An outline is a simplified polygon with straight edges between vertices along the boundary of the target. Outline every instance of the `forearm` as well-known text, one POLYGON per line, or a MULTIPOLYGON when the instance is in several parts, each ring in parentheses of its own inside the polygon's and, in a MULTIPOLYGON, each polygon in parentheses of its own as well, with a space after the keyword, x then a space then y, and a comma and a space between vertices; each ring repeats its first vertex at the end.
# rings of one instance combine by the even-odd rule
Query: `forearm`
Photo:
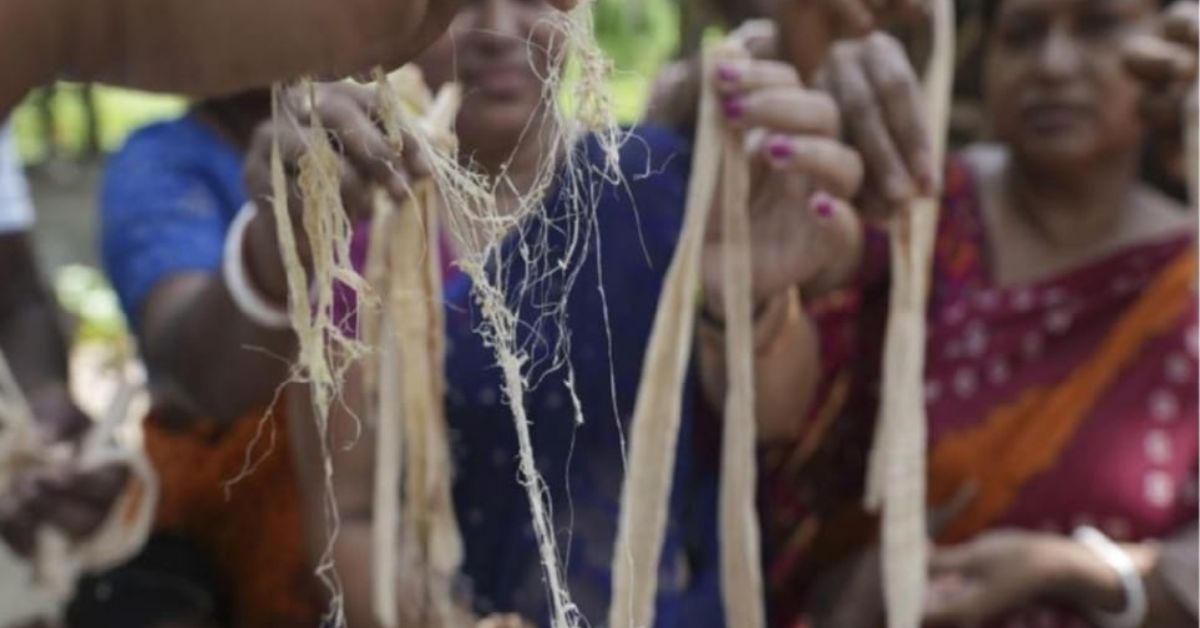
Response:
MULTIPOLYGON (((1062 554, 1063 560, 1059 562, 1057 576, 1051 579, 1051 588, 1054 596, 1083 608, 1119 613, 1127 603, 1123 585, 1117 572, 1093 551, 1069 538, 1063 538, 1070 547, 1062 554)), ((1179 550, 1169 542, 1163 543, 1154 542, 1123 544, 1122 549, 1128 554, 1141 577, 1147 598, 1147 616, 1142 625, 1148 628, 1194 627, 1196 620, 1177 597, 1160 569, 1166 558, 1189 561, 1194 571, 1197 558, 1194 551, 1182 556, 1176 554, 1179 550)))
POLYGON ((288 375, 295 348, 295 338, 290 330, 269 330, 246 318, 235 305, 220 275, 193 275, 173 279, 152 294, 145 310, 143 336, 144 351, 156 393, 178 403, 200 416, 231 423, 250 411, 271 403, 288 375))
POLYGON ((18 383, 33 405, 69 402, 69 393, 66 343, 60 326, 57 308, 41 284, 28 238, 23 234, 0 236, 0 347, 13 370, 18 383))
POLYGON ((63 25, 63 17, 66 6, 63 0, 0 0, 0 58, 6 60, 4 70, 0 75, 0 119, 4 119, 32 88, 52 80, 61 68, 63 62, 65 41, 63 25))
MULTIPOLYGON (((819 341, 811 319, 803 313, 796 290, 789 290, 773 298, 756 321, 755 384, 756 417, 760 440, 770 441, 794 438, 814 400, 819 372, 819 341)), ((719 410, 726 393, 724 332, 702 322, 698 336, 701 380, 706 400, 719 410)))

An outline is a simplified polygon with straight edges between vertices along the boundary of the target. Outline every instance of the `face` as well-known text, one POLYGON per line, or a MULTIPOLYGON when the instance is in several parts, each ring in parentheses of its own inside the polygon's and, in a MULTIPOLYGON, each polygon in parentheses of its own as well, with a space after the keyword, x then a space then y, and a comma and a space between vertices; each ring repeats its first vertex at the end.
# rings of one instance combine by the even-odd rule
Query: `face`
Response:
POLYGON ((1153 0, 1003 0, 988 36, 988 47, 984 63, 986 103, 994 134, 1011 148, 1017 158, 1026 160, 1036 167, 1057 169, 1085 167, 1097 159, 1134 155, 1140 148, 1143 133, 1137 109, 1139 87, 1123 70, 1119 47, 1126 36, 1148 28, 1156 10, 1153 0))
POLYGON ((433 89, 446 81, 458 80, 463 87, 464 101, 457 122, 457 133, 464 152, 495 155, 511 152, 525 131, 543 111, 543 77, 547 76, 559 39, 555 20, 562 18, 543 0, 472 0, 459 14, 447 32, 417 61, 433 89))

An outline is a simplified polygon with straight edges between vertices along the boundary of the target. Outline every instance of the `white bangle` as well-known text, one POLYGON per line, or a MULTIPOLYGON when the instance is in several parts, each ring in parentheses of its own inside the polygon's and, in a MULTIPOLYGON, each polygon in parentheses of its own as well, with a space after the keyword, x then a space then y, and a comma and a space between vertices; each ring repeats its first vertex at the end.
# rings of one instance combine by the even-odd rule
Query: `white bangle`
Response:
POLYGON ((244 260, 244 241, 248 226, 257 214, 257 206, 251 201, 243 206, 233 220, 226 234, 223 262, 223 277, 229 293, 239 312, 252 322, 267 329, 278 330, 288 329, 291 325, 290 317, 287 309, 272 302, 261 294, 253 285, 247 273, 244 260))
POLYGON ((1105 628, 1139 628, 1145 621, 1148 611, 1147 596, 1142 578, 1129 554, 1096 528, 1089 526, 1081 526, 1074 531, 1072 538, 1093 552, 1104 562, 1118 574, 1124 592, 1125 606, 1123 610, 1115 613, 1093 608, 1088 611, 1094 622, 1105 628))

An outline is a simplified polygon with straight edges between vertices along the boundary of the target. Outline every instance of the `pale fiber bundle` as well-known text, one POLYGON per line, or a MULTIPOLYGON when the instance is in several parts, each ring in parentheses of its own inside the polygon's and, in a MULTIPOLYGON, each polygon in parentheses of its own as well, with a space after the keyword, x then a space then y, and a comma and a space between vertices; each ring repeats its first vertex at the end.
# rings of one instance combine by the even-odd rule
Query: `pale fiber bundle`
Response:
MULTIPOLYGON (((869 510, 882 511, 882 570, 889 625, 893 628, 916 628, 921 622, 927 574, 926 471, 927 427, 924 394, 927 301, 940 194, 916 200, 900 212, 890 225, 891 265, 890 311, 885 341, 879 418, 867 476, 866 504, 869 510)), ((925 102, 934 165, 940 168, 943 163, 953 75, 954 21, 952 0, 933 0, 933 49, 925 81, 925 102)))
POLYGON ((113 401, 107 414, 88 434, 77 452, 70 444, 48 445, 42 442, 33 416, 4 355, 0 351, 0 512, 4 512, 13 481, 19 474, 73 461, 82 469, 95 469, 112 464, 124 465, 130 473, 127 485, 110 509, 106 519, 90 538, 74 542, 58 529, 46 528, 38 531, 34 553, 28 561, 32 568, 32 580, 27 583, 5 582, 4 586, 21 590, 22 602, 36 600, 32 608, 0 608, 0 625, 43 619, 57 620, 73 595, 76 582, 84 574, 110 568, 123 562, 140 550, 149 535, 158 497, 157 477, 138 444, 116 432, 127 422, 136 389, 125 381, 113 401))
MULTIPOLYGON (((545 91, 546 125, 529 125, 526 140, 549 145, 531 189, 518 189, 505 173, 491 178, 461 161, 458 154, 440 149, 428 130, 401 114, 402 106, 384 107, 384 125, 398 144, 399 129, 429 163, 432 181, 442 209, 439 215, 455 248, 458 266, 472 279, 473 298, 483 321, 477 331, 494 352, 502 375, 502 393, 512 413, 519 447, 519 479, 528 497, 555 628, 575 628, 582 621, 564 582, 545 484, 536 467, 524 397, 530 379, 536 378, 535 370, 569 369, 565 297, 591 244, 598 187, 593 182, 596 175, 618 182, 618 152, 623 136, 616 123, 606 88, 611 66, 595 42, 590 0, 584 0, 568 15, 549 16, 540 27, 555 27, 561 35, 551 48, 545 91), (564 295, 560 303, 538 303, 541 317, 558 321, 564 332, 556 346, 535 354, 536 335, 522 341, 517 330, 530 328, 527 321, 519 321, 516 312, 521 300, 549 293, 552 285, 564 295), (596 136, 606 156, 606 165, 599 173, 578 163, 577 141, 586 131, 596 136), (559 90, 568 58, 577 60, 582 72, 569 112, 560 105, 559 90), (566 232, 573 247, 560 255, 552 255, 544 234, 539 241, 527 238, 538 225, 566 232), (570 208, 567 224, 547 220, 542 204, 552 184, 570 208), (515 254, 527 270, 517 283, 508 269, 515 254), (516 237, 515 252, 504 248, 516 237)), ((327 287, 340 280, 365 303, 378 302, 378 296, 350 268, 347 253, 350 234, 341 205, 324 134, 317 128, 310 140, 308 155, 301 165, 304 224, 315 254, 311 281, 297 260, 295 231, 287 212, 287 181, 276 145, 271 162, 279 243, 288 272, 291 317, 301 344, 293 379, 310 383, 326 465, 327 519, 335 535, 337 526, 326 440, 329 405, 339 396, 344 369, 369 348, 337 332, 327 287)), ((389 434, 378 464, 389 478, 401 467, 403 435, 389 434)), ((330 560, 333 534, 319 573, 335 595, 330 617, 342 623, 341 598, 330 560)), ((385 357, 395 369, 400 364, 383 354, 377 367, 368 367, 368 379, 379 376, 385 357)), ((428 486, 440 486, 448 481, 449 468, 428 479, 428 486)), ((391 88, 381 84, 382 104, 394 99, 391 88)), ((379 401, 403 405, 401 397, 382 396, 379 401)), ((383 320, 376 329, 363 330, 382 338, 383 320)), ((576 402, 574 420, 582 422, 582 412, 576 402)), ((378 541, 385 542, 386 530, 378 530, 378 541)), ((377 588, 377 604, 385 595, 377 588)))
MULTIPOLYGON (((749 170, 741 134, 725 126, 711 84, 702 89, 693 161, 683 230, 665 280, 643 369, 632 425, 629 460, 621 502, 621 514, 613 559, 613 595, 607 624, 613 628, 641 628, 653 625, 655 596, 681 417, 682 393, 693 340, 701 256, 710 215, 720 181, 724 246, 722 277, 726 325, 726 358, 728 389, 725 409, 720 490, 721 578, 727 625, 745 628, 765 626, 758 523, 754 500, 756 491, 753 334, 749 218, 749 170)), ((731 41, 705 51, 704 79, 707 84, 717 61, 748 56, 740 42, 731 41)))
MULTIPOLYGON (((420 570, 420 576, 405 579, 422 588, 416 607, 405 612, 422 626, 447 626, 454 614, 449 585, 462 563, 463 548, 451 495, 451 467, 444 406, 444 354, 440 249, 441 202, 430 180, 419 181, 399 212, 386 194, 378 193, 366 277, 380 299, 380 310, 363 310, 365 341, 380 350, 378 369, 368 368, 367 395, 376 401, 377 442, 373 530, 375 614, 384 627, 398 626, 399 569, 420 570), (410 560, 398 561, 400 555, 412 556, 410 560)), ((449 154, 454 154, 453 124, 462 96, 456 84, 444 88, 435 103, 416 69, 406 69, 391 77, 377 76, 382 114, 390 141, 403 151, 402 120, 422 118, 416 123, 449 154), (404 103, 406 111, 396 110, 404 103)))

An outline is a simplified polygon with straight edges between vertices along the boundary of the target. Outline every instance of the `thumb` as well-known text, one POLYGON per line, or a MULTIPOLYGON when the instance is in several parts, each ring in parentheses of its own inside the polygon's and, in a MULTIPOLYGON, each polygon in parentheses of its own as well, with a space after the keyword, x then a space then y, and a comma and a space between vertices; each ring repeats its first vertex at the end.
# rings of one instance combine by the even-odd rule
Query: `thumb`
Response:
POLYGON ((814 229, 809 242, 821 257, 821 262, 815 265, 813 277, 806 278, 802 286, 806 293, 819 292, 839 288, 848 284, 860 265, 863 246, 863 223, 854 208, 846 202, 819 190, 812 195, 806 208, 814 229))

